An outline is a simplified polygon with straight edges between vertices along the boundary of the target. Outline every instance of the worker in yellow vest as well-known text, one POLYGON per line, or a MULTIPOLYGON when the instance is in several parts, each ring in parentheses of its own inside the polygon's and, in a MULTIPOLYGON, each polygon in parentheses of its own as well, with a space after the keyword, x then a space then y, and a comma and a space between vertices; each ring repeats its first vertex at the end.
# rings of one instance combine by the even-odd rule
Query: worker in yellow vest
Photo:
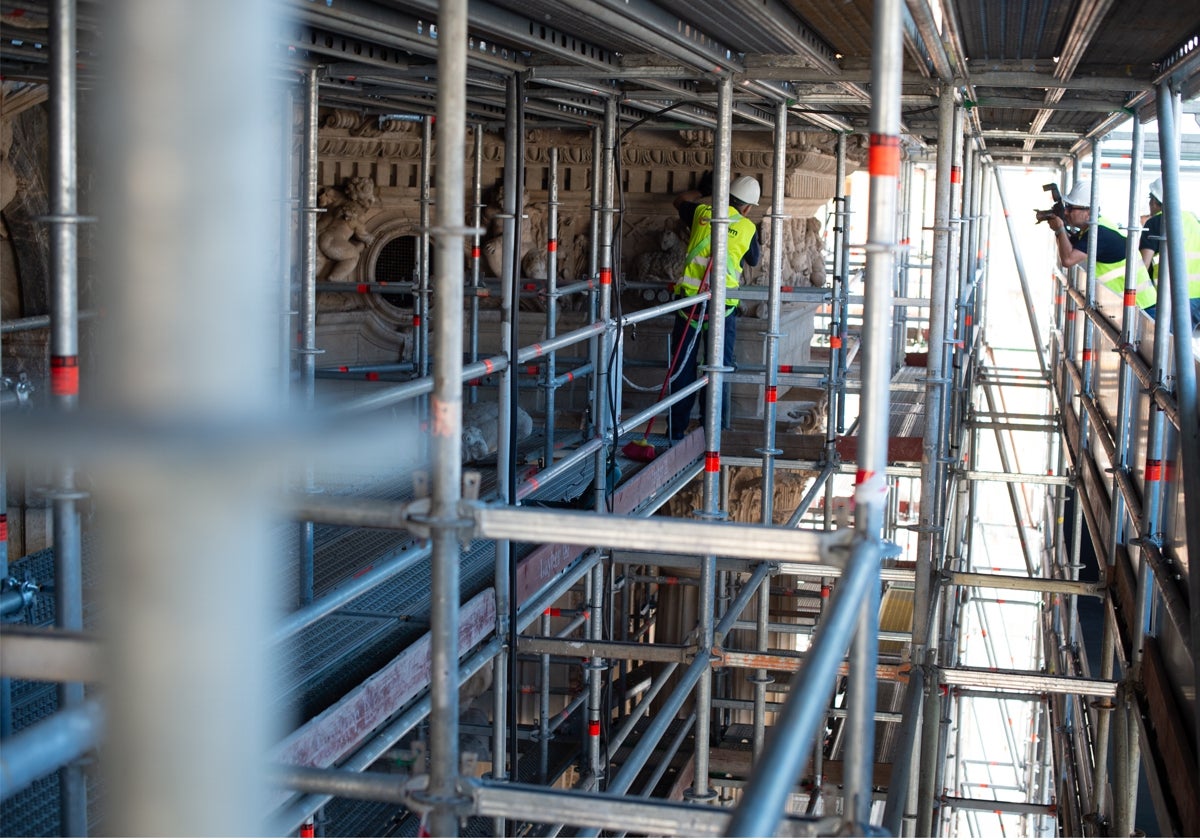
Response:
MULTIPOLYGON (((1054 233, 1059 264, 1065 269, 1084 263, 1088 258, 1091 182, 1084 180, 1077 182, 1063 199, 1065 220, 1055 215, 1046 221, 1054 233), (1074 234, 1068 233, 1067 226, 1076 229, 1074 234)), ((1125 287, 1126 254, 1127 240, 1112 223, 1101 217, 1096 220, 1097 228, 1096 277, 1098 283, 1119 295, 1123 295, 1125 287)), ((1143 264, 1139 261, 1135 268, 1134 285, 1136 305, 1153 319, 1157 301, 1155 289, 1143 264)))
MULTIPOLYGON (((1192 211, 1183 211, 1181 215, 1184 244, 1185 270, 1182 274, 1186 277, 1193 332, 1200 326, 1200 220, 1192 211)), ((1161 177, 1150 184, 1149 195, 1150 216, 1145 225, 1139 243, 1140 254, 1153 282, 1158 286, 1160 250, 1163 241, 1162 184, 1161 177)), ((1177 274, 1172 266, 1172 276, 1177 274)))
MULTIPOLYGON (((686 260, 673 290, 677 298, 694 295, 714 282, 724 282, 726 287, 724 355, 724 367, 733 367, 736 336, 737 293, 743 265, 756 266, 762 256, 756 224, 744 214, 760 200, 761 186, 754 177, 743 176, 733 180, 729 188, 727 263, 723 271, 717 272, 710 270, 712 204, 700 201, 704 197, 699 190, 690 190, 677 196, 673 202, 681 220, 690 230, 686 260)), ((670 368, 671 394, 683 389, 697 379, 697 359, 708 323, 709 312, 705 303, 678 311, 672 331, 670 368)), ((696 398, 694 392, 671 406, 671 439, 676 442, 684 437, 696 398)))

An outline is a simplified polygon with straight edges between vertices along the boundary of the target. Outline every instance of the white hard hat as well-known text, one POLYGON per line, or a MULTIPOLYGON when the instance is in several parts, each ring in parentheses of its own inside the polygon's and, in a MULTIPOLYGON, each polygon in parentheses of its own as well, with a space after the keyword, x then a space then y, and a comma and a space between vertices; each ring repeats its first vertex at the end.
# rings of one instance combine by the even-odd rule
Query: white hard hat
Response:
POLYGON ((1065 205, 1072 207, 1090 207, 1091 203, 1091 182, 1087 180, 1081 180, 1076 182, 1072 188, 1063 199, 1065 205))
POLYGON ((1163 191, 1161 178, 1157 178, 1151 183, 1149 189, 1150 196, 1155 200, 1161 204, 1163 191))
POLYGON ((730 199, 735 203, 750 205, 758 205, 761 193, 761 187, 757 180, 750 176, 741 176, 732 182, 729 189, 730 199))

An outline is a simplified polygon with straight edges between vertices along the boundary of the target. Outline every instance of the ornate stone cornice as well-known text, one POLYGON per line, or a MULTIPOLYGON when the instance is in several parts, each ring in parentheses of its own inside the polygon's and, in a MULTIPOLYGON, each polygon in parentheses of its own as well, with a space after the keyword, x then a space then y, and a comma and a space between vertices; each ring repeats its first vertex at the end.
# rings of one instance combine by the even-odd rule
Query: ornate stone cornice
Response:
MULTIPOLYGON (((325 114, 317 149, 322 157, 371 159, 382 158, 417 161, 421 154, 421 132, 419 123, 393 121, 381 123, 352 111, 336 110, 325 114)), ((622 163, 627 167, 645 167, 696 170, 713 168, 712 131, 688 130, 668 133, 643 131, 636 134, 636 142, 626 142, 622 147, 622 163)), ((550 130, 534 129, 526 137, 527 162, 548 165, 550 148, 558 148, 560 166, 591 165, 591 135, 584 131, 550 130)), ((833 172, 836 164, 836 136, 829 132, 792 131, 788 133, 788 149, 784 160, 789 171, 801 170, 817 173, 833 172)), ((774 156, 765 135, 760 132, 736 136, 730 164, 737 171, 766 173, 774 167, 774 156)), ((485 163, 503 164, 503 148, 500 135, 486 135, 482 150, 485 163)), ((865 138, 851 135, 848 139, 847 151, 851 171, 865 160, 865 138)))

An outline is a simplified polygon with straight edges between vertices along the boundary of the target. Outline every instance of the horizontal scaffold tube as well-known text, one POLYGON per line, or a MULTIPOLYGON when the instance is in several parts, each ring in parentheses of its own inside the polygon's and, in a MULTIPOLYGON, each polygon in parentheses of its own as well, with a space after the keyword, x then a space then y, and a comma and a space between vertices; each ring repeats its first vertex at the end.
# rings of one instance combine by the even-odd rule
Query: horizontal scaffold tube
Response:
MULTIPOLYGON (((613 552, 614 561, 626 564, 692 568, 700 565, 698 554, 680 554, 674 551, 647 553, 618 550, 613 552)), ((841 578, 846 570, 840 563, 788 562, 778 562, 772 571, 776 574, 791 575, 812 579, 824 577, 841 578)), ((910 568, 884 568, 879 570, 880 581, 890 583, 912 584, 914 580, 914 570, 910 568)), ((749 573, 754 571, 754 563, 728 557, 718 557, 718 570, 749 573)), ((787 632, 806 632, 804 627, 798 625, 787 632)))
MULTIPOLYGON (((432 393, 434 382, 432 375, 390 387, 375 393, 343 402, 330 411, 339 416, 350 414, 363 413, 388 407, 424 395, 432 393)), ((488 358, 463 366, 461 378, 465 382, 505 370, 509 364, 503 355, 488 358)))
POLYGON ((1042 578, 1032 578, 1016 575, 1004 575, 968 572, 950 572, 947 580, 948 584, 984 588, 1050 593, 1102 596, 1105 588, 1104 583, 1042 578))
POLYGON ((939 682, 948 685, 981 688, 1008 689, 1025 692, 1079 695, 1111 698, 1116 696, 1117 682, 1110 680, 1101 680, 1010 670, 965 668, 941 668, 938 673, 939 682))
POLYGON ((100 701, 90 700, 77 707, 62 710, 34 724, 3 741, 3 759, 0 763, 0 801, 5 800, 21 791, 40 778, 79 758, 99 743, 104 721, 104 714, 100 701))
POLYGON ((846 533, 787 530, 768 526, 609 515, 605 514, 494 507, 477 504, 471 507, 478 537, 536 543, 561 541, 564 534, 570 534, 585 544, 641 551, 678 551, 692 546, 696 553, 796 563, 815 563, 822 560, 838 566, 832 549, 846 544, 846 533))
POLYGON ((1043 475, 1028 473, 1004 473, 975 470, 965 470, 960 473, 964 479, 975 481, 991 481, 1024 484, 1066 486, 1070 486, 1075 482, 1071 476, 1061 475, 1043 475))
POLYGON ((665 411, 671 406, 705 387, 709 381, 706 373, 687 386, 676 391, 660 401, 656 402, 642 411, 620 422, 617 428, 617 435, 624 435, 636 429, 651 418, 665 411))
MULTIPOLYGON (((724 833, 731 814, 728 809, 714 806, 648 800, 643 798, 577 790, 554 790, 536 786, 480 779, 463 779, 464 792, 470 801, 469 809, 476 815, 520 820, 535 812, 545 822, 654 836, 715 837, 724 833)), ((288 766, 271 768, 267 775, 272 783, 298 792, 412 806, 420 801, 420 789, 409 776, 387 773, 354 773, 343 770, 288 766)), ((832 819, 794 819, 795 829, 787 833, 791 836, 820 836, 830 833, 834 826, 832 819)))
POLYGON ((268 644, 278 644, 378 586, 428 559, 431 553, 431 546, 427 545, 406 548, 387 558, 376 561, 368 569, 346 581, 328 593, 284 617, 268 639, 268 644))
POLYGON ((517 363, 522 364, 540 358, 558 350, 589 339, 605 331, 607 325, 600 320, 571 331, 557 335, 553 338, 521 348, 517 352, 517 363))
POLYGON ((0 675, 7 678, 45 682, 76 683, 98 682, 102 679, 104 662, 100 643, 96 638, 81 632, 45 627, 6 623, 0 638, 0 675))
POLYGON ((605 442, 599 437, 586 441, 550 467, 535 474, 524 481, 517 488, 517 500, 523 499, 555 479, 578 466, 580 462, 597 451, 605 442))
POLYGON ((680 298, 661 304, 624 315, 621 320, 622 327, 654 319, 659 316, 681 310, 707 302, 711 296, 711 291, 704 291, 692 296, 680 298))
POLYGON ((941 801, 945 807, 966 810, 1052 816, 1057 815, 1057 807, 1053 804, 1044 804, 998 800, 979 799, 956 797, 943 797, 941 801))
POLYGON ((568 657, 575 659, 584 658, 596 658, 677 663, 690 662, 696 653, 695 646, 652 644, 572 638, 563 638, 527 635, 518 637, 519 653, 568 657))

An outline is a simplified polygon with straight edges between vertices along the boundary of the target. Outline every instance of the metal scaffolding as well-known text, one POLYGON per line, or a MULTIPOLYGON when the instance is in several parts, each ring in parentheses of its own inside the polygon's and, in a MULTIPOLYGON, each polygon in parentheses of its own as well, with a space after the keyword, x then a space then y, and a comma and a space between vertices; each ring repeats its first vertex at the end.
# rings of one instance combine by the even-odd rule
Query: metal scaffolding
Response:
MULTIPOLYGON (((1091 227, 1087 265, 1040 283, 1026 274, 1009 170, 986 147, 953 38, 941 38, 927 4, 874 0, 864 225, 855 225, 847 185, 847 133, 837 128, 829 289, 793 290, 784 272, 791 119, 841 126, 841 117, 796 109, 793 87, 746 78, 745 55, 672 29, 663 4, 567 3, 665 55, 707 75, 673 118, 712 132, 712 263, 727 264, 735 130, 770 129, 768 288, 740 293, 766 302, 760 363, 725 366, 726 319, 710 319, 697 383, 645 406, 624 383, 637 365, 670 372, 670 359, 637 357, 638 339, 699 305, 726 312, 726 283, 629 312, 622 307, 623 125, 657 110, 592 82, 623 75, 607 51, 561 48, 562 32, 542 35, 566 66, 523 66, 507 48, 476 42, 483 27, 527 46, 516 12, 454 0, 428 5, 436 24, 375 3, 287 4, 295 40, 335 26, 345 40, 381 38, 430 62, 410 68, 382 49, 362 65, 401 85, 421 152, 411 191, 420 200, 414 277, 351 288, 317 281, 321 105, 369 102, 376 89, 349 68, 265 53, 279 23, 274 6, 208 2, 183 21, 160 3, 131 3, 112 19, 114 118, 106 125, 107 315, 100 410, 80 408, 74 143, 74 2, 55 0, 53 86, 51 417, 6 413, 5 457, 54 458, 53 628, 2 634, 5 716, 16 679, 57 685, 55 713, 4 738, 3 799, 36 794, 33 782, 59 770, 61 834, 89 834, 87 755, 100 755, 106 831, 135 835, 345 832, 377 827, 330 815, 348 802, 376 803, 409 834, 729 836, 951 835, 1015 829, 1026 835, 1133 833, 1139 778, 1151 785, 1164 834, 1196 826, 1196 706, 1177 699, 1196 686, 1199 582, 1187 562, 1200 537, 1186 500, 1200 497, 1200 436, 1180 196, 1180 67, 1155 80, 1166 235, 1157 321, 1135 306, 1143 127, 1133 120, 1124 297, 1097 281, 1097 224, 1091 227), (531 291, 522 262, 531 117, 560 120, 587 126, 588 230, 584 277, 559 274, 564 148, 550 147, 545 164, 547 283, 531 291), (319 370, 321 294, 406 296, 411 359, 319 370), (937 86, 935 150, 906 142, 903 34, 913 27, 937 86), (502 134, 501 276, 481 277, 485 132, 502 134), (621 456, 645 423, 704 388, 700 426, 643 464, 621 456), (85 626, 79 466, 95 472, 103 619, 85 626), (781 352, 783 302, 812 302, 829 353, 799 370, 781 352), (818 384, 824 428, 801 443, 780 434, 779 391, 818 384), (1014 352, 990 340, 988 307, 1003 285, 1019 286, 1031 344, 1014 352), (752 452, 730 449, 725 390, 748 382, 762 389, 752 452), (464 411, 495 394, 495 456, 463 462, 464 411), (989 253, 994 207, 1004 214, 1017 276, 999 278, 989 253), (757 506, 739 522, 732 475, 756 469, 757 506), (557 417, 577 384, 589 410, 573 429, 557 417), (137 164, 149 158, 171 175, 169 188, 149 189, 137 164), (348 462, 375 458, 373 480, 336 480, 348 462), (779 510, 778 483, 804 476, 796 508, 779 510), (690 484, 699 503, 688 517, 661 514, 690 484), (189 126, 231 119, 249 130, 199 135, 189 126), (484 294, 501 297, 492 335, 479 312, 484 294), (227 39, 237 62, 213 62, 208 45, 227 39), (542 409, 527 440, 518 430, 530 406, 542 409), (547 490, 570 480, 577 491, 545 503, 547 490), (545 303, 533 328, 522 300, 545 303)), ((3 559, 4 611, 35 625, 3 559)), ((651 62, 636 77, 664 97, 681 84, 651 62)), ((1086 150, 1098 219, 1101 141, 1086 150)), ((814 62, 827 60, 816 40, 795 39, 814 62)))

